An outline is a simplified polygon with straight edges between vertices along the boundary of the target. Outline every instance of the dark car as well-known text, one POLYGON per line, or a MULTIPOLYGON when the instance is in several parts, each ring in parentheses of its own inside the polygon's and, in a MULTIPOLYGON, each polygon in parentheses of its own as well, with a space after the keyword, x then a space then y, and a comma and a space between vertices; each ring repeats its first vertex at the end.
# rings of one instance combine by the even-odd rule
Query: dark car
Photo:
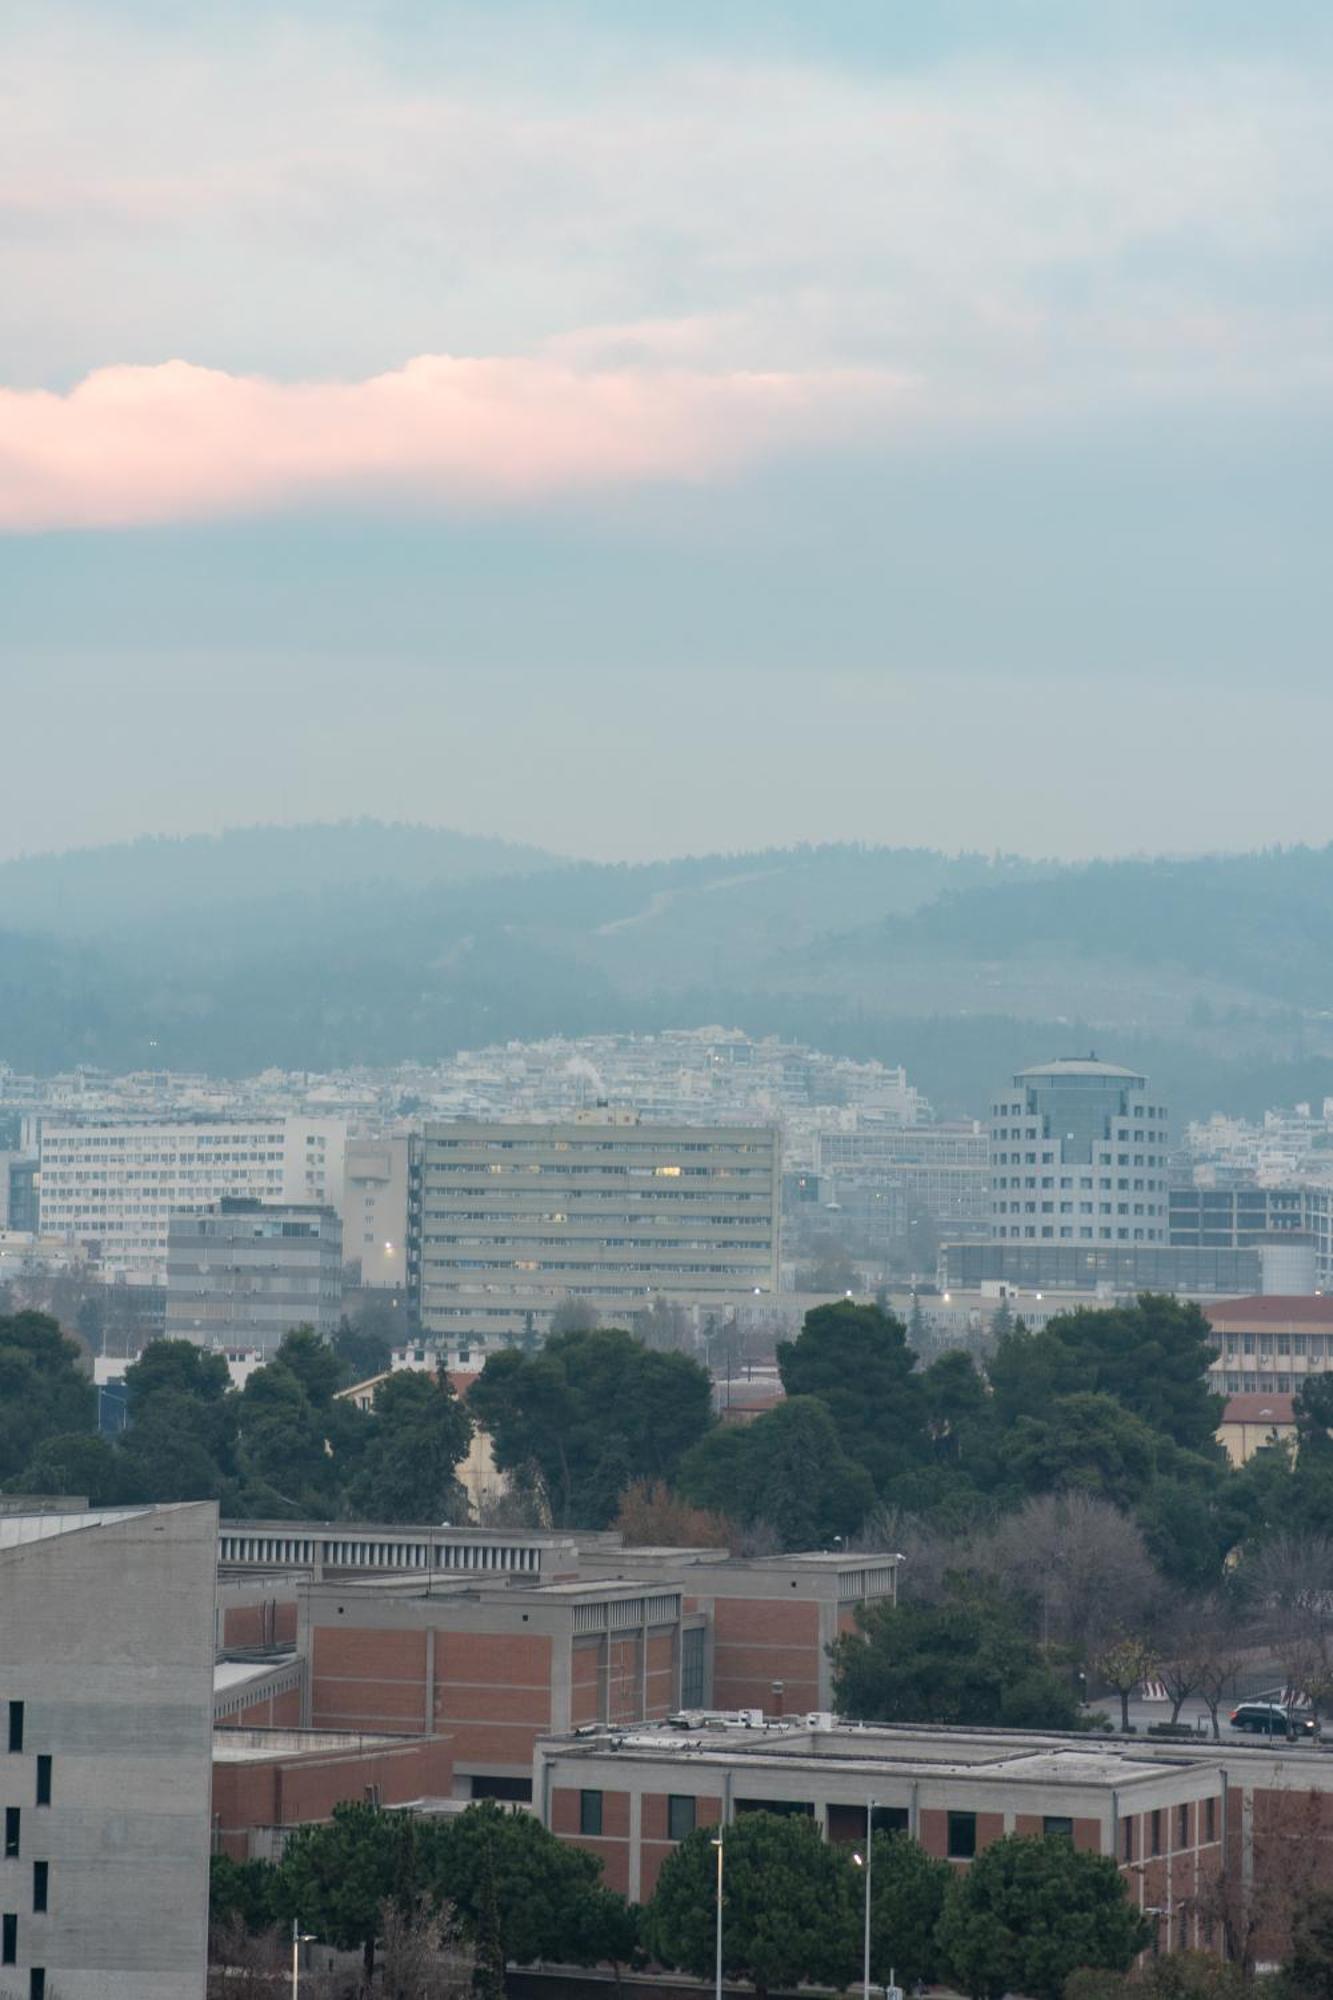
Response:
POLYGON ((1242 1731, 1272 1736, 1312 1735, 1314 1731, 1314 1717, 1309 1711, 1290 1707, 1278 1702, 1258 1700, 1241 1703, 1229 1718, 1232 1727, 1242 1731))

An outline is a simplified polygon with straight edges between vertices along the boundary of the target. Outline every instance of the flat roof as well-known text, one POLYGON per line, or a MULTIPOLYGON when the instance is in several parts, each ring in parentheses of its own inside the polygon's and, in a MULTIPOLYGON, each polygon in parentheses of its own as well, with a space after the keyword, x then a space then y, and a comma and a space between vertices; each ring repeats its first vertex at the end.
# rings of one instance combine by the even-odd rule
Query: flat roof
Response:
POLYGON ((91 1528, 99 1527, 140 1518, 159 1510, 149 1506, 104 1511, 48 1512, 36 1514, 0 1514, 0 1551, 91 1528))
POLYGON ((371 1753, 411 1745, 427 1739, 412 1736, 379 1734, 371 1735, 346 1731, 321 1730, 236 1728, 220 1725, 214 1728, 212 1756, 215 1763, 245 1763, 363 1751, 371 1753))

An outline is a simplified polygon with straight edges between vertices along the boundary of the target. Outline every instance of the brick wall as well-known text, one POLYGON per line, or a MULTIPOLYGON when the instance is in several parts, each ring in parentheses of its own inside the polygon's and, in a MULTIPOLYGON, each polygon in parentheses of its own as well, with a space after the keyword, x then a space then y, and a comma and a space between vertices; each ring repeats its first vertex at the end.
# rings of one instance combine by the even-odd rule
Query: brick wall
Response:
POLYGON ((214 1841, 220 1850, 241 1861, 249 1856, 251 1834, 255 1829, 326 1822, 336 1804, 377 1794, 382 1805, 400 1805, 422 1796, 448 1796, 452 1786, 452 1745, 440 1739, 420 1739, 389 1748, 383 1746, 284 1758, 275 1751, 273 1758, 242 1762, 214 1762, 212 1786, 214 1841))
POLYGON ((773 1710, 772 1682, 784 1682, 784 1709, 789 1714, 807 1712, 820 1706, 820 1606, 807 1601, 717 1598, 713 1606, 714 1641, 713 1704, 722 1709, 750 1707, 773 1710))

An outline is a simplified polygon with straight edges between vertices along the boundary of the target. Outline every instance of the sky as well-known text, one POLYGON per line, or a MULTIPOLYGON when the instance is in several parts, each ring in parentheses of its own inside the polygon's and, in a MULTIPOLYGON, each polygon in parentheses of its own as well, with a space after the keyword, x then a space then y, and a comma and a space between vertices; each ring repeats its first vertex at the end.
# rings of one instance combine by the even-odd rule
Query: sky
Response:
POLYGON ((10 0, 0 98, 0 854, 272 820, 374 816, 423 820, 609 859, 842 838, 1078 856, 1331 839, 1330 501, 1333 496, 1333 15, 1322 0, 819 0, 292 0, 125 0, 118 8, 10 0))

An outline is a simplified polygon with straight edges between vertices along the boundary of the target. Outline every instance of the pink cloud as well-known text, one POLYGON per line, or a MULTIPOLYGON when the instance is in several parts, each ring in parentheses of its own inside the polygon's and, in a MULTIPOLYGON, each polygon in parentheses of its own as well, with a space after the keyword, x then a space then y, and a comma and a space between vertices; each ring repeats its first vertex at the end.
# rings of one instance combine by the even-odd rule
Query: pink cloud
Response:
POLYGON ((841 374, 708 373, 686 368, 579 369, 558 358, 462 358, 423 354, 393 372, 350 383, 281 383, 183 363, 98 368, 67 393, 0 389, 0 530, 18 532, 77 527, 118 527, 280 508, 315 499, 392 498, 492 505, 650 481, 706 479, 770 450, 843 431, 900 386, 890 377, 841 374))

